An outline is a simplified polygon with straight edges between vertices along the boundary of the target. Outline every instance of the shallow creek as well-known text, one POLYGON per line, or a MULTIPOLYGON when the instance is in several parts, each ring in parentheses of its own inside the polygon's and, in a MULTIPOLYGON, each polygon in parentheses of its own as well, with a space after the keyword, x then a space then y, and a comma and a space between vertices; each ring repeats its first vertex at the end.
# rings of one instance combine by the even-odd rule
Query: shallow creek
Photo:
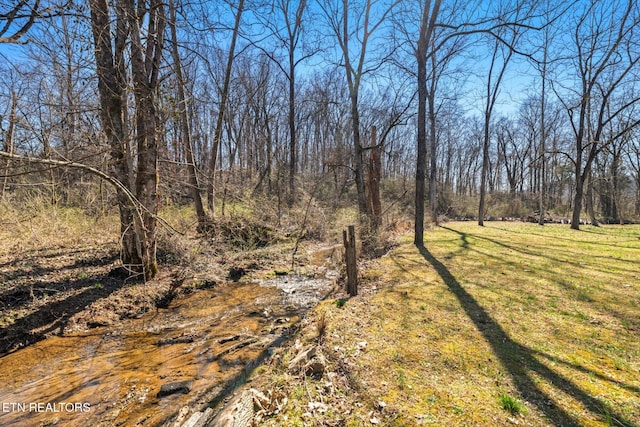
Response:
POLYGON ((199 405, 220 397, 249 370, 257 365, 272 346, 277 345, 288 328, 299 320, 306 310, 314 305, 331 290, 331 279, 314 279, 298 276, 280 276, 266 281, 229 283, 198 292, 173 302, 168 309, 159 309, 139 319, 123 321, 120 325, 94 329, 88 333, 47 339, 0 358, 0 426, 62 425, 66 426, 161 425, 186 405, 199 405), (177 393, 158 396, 172 389, 178 389, 177 393))

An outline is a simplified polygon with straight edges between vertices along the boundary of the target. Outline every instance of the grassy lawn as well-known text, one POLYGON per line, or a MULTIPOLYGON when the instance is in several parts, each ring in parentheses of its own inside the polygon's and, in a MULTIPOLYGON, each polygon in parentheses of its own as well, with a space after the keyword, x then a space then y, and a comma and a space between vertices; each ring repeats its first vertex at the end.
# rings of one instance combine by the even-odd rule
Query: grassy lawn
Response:
MULTIPOLYGON (((637 426, 640 420, 640 226, 585 227, 577 232, 566 226, 499 222, 480 227, 473 223, 450 223, 425 233, 425 250, 415 249, 409 235, 389 254, 363 271, 362 296, 350 299, 341 307, 329 300, 317 309, 327 320, 323 346, 340 377, 348 378, 348 384, 335 392, 353 409, 325 411, 325 421, 344 419, 347 425, 421 425, 476 426, 507 425, 546 426, 637 426)), ((310 401, 333 402, 318 381, 303 378, 304 384, 292 389, 286 413, 288 425, 315 425, 309 416, 310 401)), ((274 422, 283 422, 281 413, 274 422)))

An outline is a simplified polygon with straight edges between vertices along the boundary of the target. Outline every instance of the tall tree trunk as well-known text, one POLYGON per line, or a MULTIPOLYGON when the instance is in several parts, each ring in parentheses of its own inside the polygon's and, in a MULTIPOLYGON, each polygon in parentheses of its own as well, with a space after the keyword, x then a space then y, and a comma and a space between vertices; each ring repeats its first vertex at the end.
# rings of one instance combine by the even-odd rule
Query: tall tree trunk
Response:
MULTIPOLYGON (((576 137, 576 156, 574 164, 575 176, 576 181, 575 186, 574 200, 572 216, 572 220, 570 228, 575 230, 579 230, 580 224, 580 218, 584 194, 584 189, 585 183, 590 172, 591 165, 588 160, 584 168, 582 168, 584 139, 586 131, 588 101, 585 96, 582 100, 579 113, 578 130, 576 137)), ((587 83, 583 82, 583 93, 587 92, 585 87, 587 83)))
POLYGON ((424 247, 424 213, 427 145, 426 136, 427 108, 427 71, 428 49, 430 45, 439 12, 441 1, 435 0, 432 9, 431 0, 427 0, 423 7, 420 22, 419 34, 415 52, 417 63, 418 109, 417 149, 415 181, 415 199, 414 244, 418 247, 424 247))
POLYGON ((364 7, 363 16, 358 18, 362 20, 359 55, 356 61, 352 62, 353 49, 349 47, 353 32, 350 28, 349 13, 349 0, 342 0, 342 8, 341 19, 335 21, 335 29, 342 52, 350 101, 350 110, 353 144, 353 168, 357 194, 357 200, 361 226, 360 233, 365 239, 369 237, 369 228, 373 221, 367 203, 364 162, 363 158, 364 150, 361 142, 359 104, 359 92, 361 80, 365 73, 364 67, 369 39, 372 33, 383 21, 385 16, 391 11, 391 7, 385 11, 379 21, 371 23, 371 8, 375 1, 367 0, 364 7))
MULTIPOLYGON (((17 94, 12 90, 11 104, 11 108, 9 118, 9 125, 6 136, 4 142, 3 150, 8 153, 13 154, 14 146, 14 136, 15 126, 17 119, 16 111, 17 109, 17 94)), ((4 175, 3 179, 2 190, 0 197, 0 200, 4 200, 8 182, 10 163, 11 161, 8 157, 5 161, 4 175)))
POLYGON ((190 188, 198 221, 198 230, 205 231, 209 225, 209 221, 205 212, 200 192, 196 169, 189 123, 189 109, 186 97, 185 82, 183 74, 181 58, 179 53, 176 26, 176 12, 174 0, 169 1, 170 18, 169 22, 172 41, 172 54, 175 70, 177 82, 177 91, 179 107, 178 114, 178 119, 181 132, 182 145, 185 149, 188 176, 190 188))
POLYGON ((156 218, 158 211, 158 175, 157 166, 158 154, 157 133, 158 123, 155 102, 155 94, 158 87, 159 71, 164 45, 164 32, 166 21, 163 3, 159 0, 151 0, 148 12, 145 3, 139 3, 135 13, 132 6, 128 13, 131 32, 131 66, 134 96, 136 103, 136 129, 137 153, 136 196, 144 207, 140 215, 142 223, 136 222, 136 227, 140 242, 142 261, 142 268, 145 279, 154 277, 158 270, 156 255, 157 250, 156 237, 156 218), (147 46, 143 46, 141 38, 143 21, 147 23, 147 28, 143 31, 148 34, 147 46))
MULTIPOLYGON (((113 176, 130 192, 133 186, 132 162, 129 149, 128 132, 126 132, 126 79, 124 51, 129 30, 121 3, 116 5, 116 23, 115 44, 111 39, 109 6, 106 0, 90 0, 92 34, 94 38, 99 95, 101 107, 100 111, 102 127, 111 149, 111 166, 113 176)), ((127 270, 138 270, 142 263, 140 250, 133 219, 137 214, 136 207, 132 205, 124 190, 118 188, 117 195, 121 236, 121 262, 127 270)))
POLYGON ((425 196, 426 162, 427 147, 426 134, 426 107, 427 101, 426 78, 426 52, 418 52, 418 71, 417 75, 418 83, 418 112, 417 149, 415 183, 415 212, 414 235, 414 243, 417 247, 421 247, 425 244, 423 238, 424 230, 425 196))
POLYGON ((377 144, 377 129, 373 125, 372 130, 371 149, 369 161, 369 188, 370 206, 373 231, 377 231, 382 223, 382 213, 380 193, 381 172, 382 168, 381 159, 381 148, 377 144))
POLYGON ((114 43, 111 39, 110 13, 108 0, 90 0, 91 24, 94 39, 98 81, 98 88, 101 104, 101 122, 111 148, 113 175, 122 185, 117 194, 122 235, 121 260, 125 268, 148 279, 153 278, 157 272, 156 249, 157 181, 157 121, 154 94, 157 89, 158 77, 164 39, 164 6, 157 0, 152 1, 148 11, 145 3, 135 4, 134 0, 120 0, 115 3, 116 26, 114 43), (127 45, 131 53, 131 69, 136 109, 137 174, 132 169, 133 162, 126 124, 127 98, 126 57, 127 45), (143 33, 148 35, 148 45, 143 47, 141 40, 142 23, 148 24, 143 33), (134 204, 132 193, 140 204, 134 204))
MULTIPOLYGON (((482 154, 482 167, 481 172, 480 195, 478 218, 478 225, 484 226, 484 218, 486 210, 486 183, 488 178, 490 157, 489 156, 490 133, 489 130, 491 115, 491 113, 488 108, 485 114, 484 130, 482 154)), ((488 98, 487 102, 490 102, 488 98)))
MULTIPOLYGON (((350 38, 348 12, 349 8, 347 0, 343 0, 343 58, 345 61, 345 68, 349 92, 350 102, 351 122, 353 135, 354 155, 354 180, 356 185, 357 199, 360 218, 361 223, 366 218, 368 213, 365 190, 363 159, 362 160, 363 150, 360 140, 360 121, 358 105, 359 85, 361 76, 360 69, 356 70, 352 67, 349 53, 349 42, 350 38)), ((370 7, 370 2, 368 1, 365 21, 367 26, 370 7)), ((364 46, 361 53, 361 59, 364 58, 364 46)), ((362 227, 360 232, 363 232, 367 227, 362 227)), ((365 35, 368 30, 365 26, 365 35)), ((363 44, 367 41, 366 36, 363 44)))
POLYGON ((481 179, 480 188, 480 199, 478 213, 478 226, 484 226, 484 217, 486 213, 486 187, 491 168, 489 152, 490 144, 490 130, 492 113, 496 103, 501 83, 511 58, 514 52, 513 48, 518 36, 518 32, 514 31, 508 47, 501 64, 497 64, 497 60, 499 55, 499 50, 503 42, 496 38, 488 74, 486 90, 486 102, 484 118, 484 132, 483 139, 481 179), (497 76, 494 76, 494 68, 499 65, 497 76), (494 82, 493 77, 496 77, 494 82))
POLYGON ((431 219, 433 224, 438 225, 437 187, 437 145, 436 120, 435 100, 436 92, 436 59, 434 53, 431 58, 432 62, 432 74, 431 85, 428 96, 429 135, 429 152, 430 156, 429 187, 429 200, 431 219))
POLYGON ((368 213, 365 186, 365 178, 363 156, 364 150, 361 143, 360 132, 360 119, 358 105, 358 94, 356 89, 351 96, 351 110, 354 152, 354 178, 356 186, 359 212, 362 221, 367 221, 368 217, 368 213))
MULTIPOLYGON (((288 121, 290 141, 289 150, 289 173, 288 180, 289 188, 288 205, 290 209, 293 205, 295 200, 295 179, 297 158, 297 154, 295 116, 295 65, 294 50, 292 46, 289 51, 289 96, 288 121)), ((291 46, 293 42, 290 40, 291 46)))
POLYGON ((548 44, 548 30, 545 29, 545 39, 541 74, 542 78, 541 98, 540 133, 540 180, 539 203, 539 209, 540 215, 538 225, 544 225, 545 209, 544 201, 545 197, 546 173, 546 135, 545 120, 546 116, 545 112, 546 108, 546 80, 548 44))
POLYGON ((209 167, 209 182, 207 191, 208 207, 212 215, 214 214, 215 202, 215 175, 219 146, 222 134, 227 105, 229 89, 237 39, 242 16, 244 9, 244 0, 239 0, 238 6, 235 18, 234 28, 228 55, 222 91, 220 97, 220 106, 216 123, 214 138, 211 149, 209 167))

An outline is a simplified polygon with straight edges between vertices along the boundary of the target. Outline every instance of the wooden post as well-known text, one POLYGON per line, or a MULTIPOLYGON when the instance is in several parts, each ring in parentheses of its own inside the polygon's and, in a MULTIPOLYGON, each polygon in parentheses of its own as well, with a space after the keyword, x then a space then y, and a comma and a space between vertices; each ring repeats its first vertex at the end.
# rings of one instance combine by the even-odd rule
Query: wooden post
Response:
POLYGON ((356 296, 358 284, 357 283, 356 249, 355 230, 354 225, 350 225, 348 228, 348 232, 343 230, 343 238, 345 250, 346 274, 347 272, 346 290, 349 296, 356 296))

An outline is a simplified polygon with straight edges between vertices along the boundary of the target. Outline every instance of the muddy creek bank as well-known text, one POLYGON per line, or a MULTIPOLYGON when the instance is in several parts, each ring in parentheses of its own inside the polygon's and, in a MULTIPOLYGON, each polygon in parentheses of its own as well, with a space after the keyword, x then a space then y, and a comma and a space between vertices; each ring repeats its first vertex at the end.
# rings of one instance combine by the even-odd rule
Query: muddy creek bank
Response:
POLYGON ((172 302, 167 309, 158 309, 138 319, 123 321, 116 325, 94 329, 87 333, 49 338, 0 358, 0 424, 4 426, 61 425, 69 426, 160 425, 168 421, 183 407, 203 405, 220 396, 249 370, 255 367, 272 346, 277 345, 288 330, 311 307, 331 291, 334 277, 329 273, 328 278, 314 279, 298 276, 283 276, 261 282, 236 282, 223 284, 172 302))

